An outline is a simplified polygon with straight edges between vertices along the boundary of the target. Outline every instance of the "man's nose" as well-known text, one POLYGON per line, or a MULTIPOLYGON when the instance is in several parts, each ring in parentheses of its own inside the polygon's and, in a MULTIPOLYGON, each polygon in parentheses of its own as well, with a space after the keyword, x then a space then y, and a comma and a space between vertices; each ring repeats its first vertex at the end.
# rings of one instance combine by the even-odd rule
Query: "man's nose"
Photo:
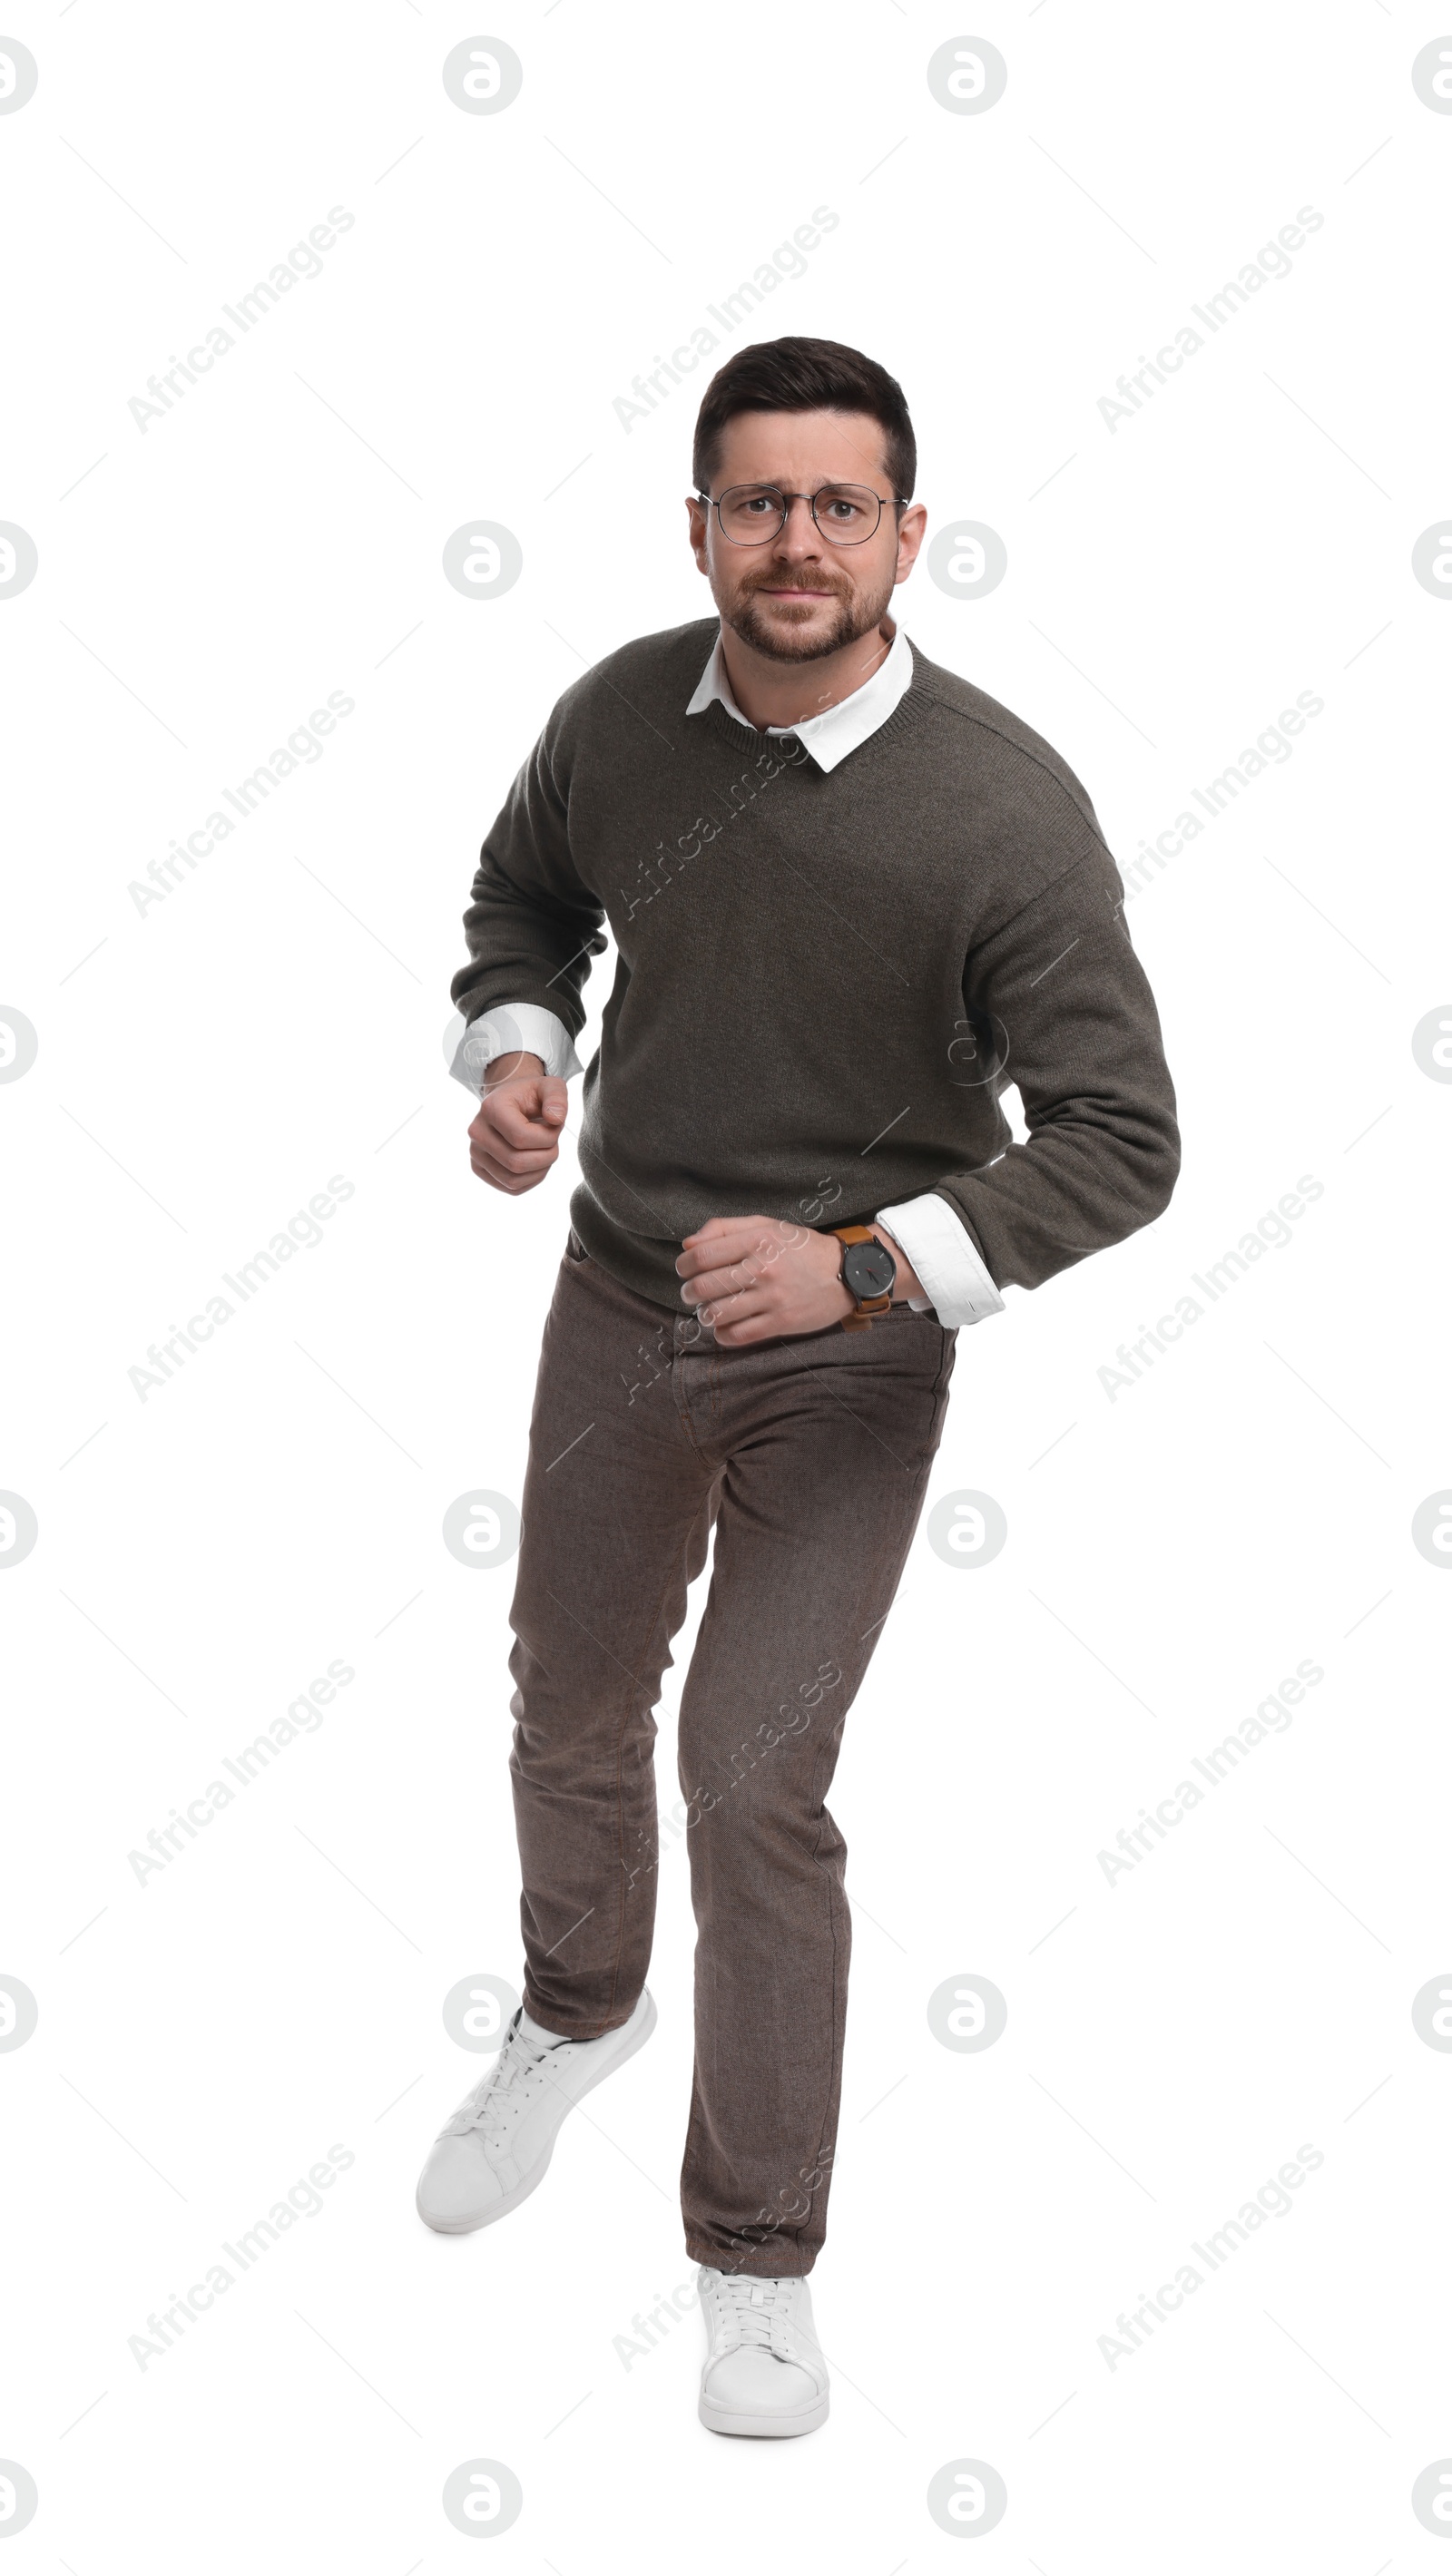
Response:
POLYGON ((786 518, 775 541, 778 552, 793 554, 814 554, 820 550, 820 532, 812 515, 810 502, 806 496, 798 495, 788 501, 786 518))

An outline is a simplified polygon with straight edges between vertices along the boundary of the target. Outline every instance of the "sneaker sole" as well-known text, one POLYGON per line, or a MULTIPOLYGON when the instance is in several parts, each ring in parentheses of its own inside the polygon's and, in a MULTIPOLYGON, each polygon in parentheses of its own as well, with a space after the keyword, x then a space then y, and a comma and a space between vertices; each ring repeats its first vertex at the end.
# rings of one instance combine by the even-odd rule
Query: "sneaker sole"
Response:
POLYGON ((698 2407, 699 2419, 706 2428, 716 2433, 760 2438, 767 2437, 786 2438, 815 2431, 827 2420, 829 2412, 829 2393, 825 2393, 809 2408, 789 2416, 773 2415, 746 2415, 717 2407, 702 2393, 698 2407))
MULTIPOLYGON (((423 2223, 436 2233, 460 2234, 475 2232, 505 2216, 523 2203, 539 2186, 548 2171, 557 2139, 569 2114, 567 2110, 534 2170, 518 2185, 489 2208, 482 2216, 451 2219, 429 2218, 416 2192, 416 2211, 423 2223)), ((658 2019, 657 2009, 647 1989, 646 1998, 648 2010, 637 2032, 615 2058, 592 2074, 579 2093, 571 2098, 570 2109, 633 2057, 653 2033, 658 2019)))

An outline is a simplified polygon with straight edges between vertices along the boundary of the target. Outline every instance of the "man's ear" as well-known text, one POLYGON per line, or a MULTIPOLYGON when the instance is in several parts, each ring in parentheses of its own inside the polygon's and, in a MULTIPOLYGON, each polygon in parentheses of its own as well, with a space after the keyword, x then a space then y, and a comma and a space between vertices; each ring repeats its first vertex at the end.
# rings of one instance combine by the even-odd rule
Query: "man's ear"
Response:
POLYGON ((903 512, 898 532, 898 548, 895 580, 900 583, 907 578, 919 554, 927 527, 927 512, 923 505, 914 503, 903 512))
POLYGON ((706 509, 696 496, 687 496, 686 503, 689 525, 689 542, 699 570, 703 575, 707 573, 706 544, 708 520, 706 509))

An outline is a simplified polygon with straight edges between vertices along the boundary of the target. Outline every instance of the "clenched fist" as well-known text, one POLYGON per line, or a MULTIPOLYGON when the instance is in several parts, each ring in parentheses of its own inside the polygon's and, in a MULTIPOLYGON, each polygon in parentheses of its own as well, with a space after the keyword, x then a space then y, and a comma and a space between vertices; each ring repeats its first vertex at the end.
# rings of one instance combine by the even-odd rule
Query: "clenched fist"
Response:
POLYGON ((714 1218, 686 1239, 675 1269, 683 1277, 682 1298, 696 1308, 701 1321, 714 1325, 717 1341, 733 1345, 824 1329, 854 1309, 855 1301, 840 1279, 841 1243, 806 1227, 756 1216, 739 1219, 714 1218))
MULTIPOLYGON (((857 1302, 840 1278, 842 1247, 835 1237, 786 1221, 751 1215, 743 1218, 713 1218, 685 1239, 675 1267, 683 1282, 681 1298, 714 1327, 716 1342, 735 1347, 828 1328, 853 1311, 857 1302)), ((893 1293, 898 1299, 923 1296, 922 1284, 899 1244, 879 1225, 871 1229, 893 1254, 898 1269, 893 1293)))
POLYGON ((472 1170, 492 1187, 518 1197, 538 1185, 558 1158, 559 1137, 567 1116, 567 1087, 564 1079, 547 1075, 539 1057, 523 1053, 495 1059, 486 1071, 484 1097, 469 1130, 472 1170))

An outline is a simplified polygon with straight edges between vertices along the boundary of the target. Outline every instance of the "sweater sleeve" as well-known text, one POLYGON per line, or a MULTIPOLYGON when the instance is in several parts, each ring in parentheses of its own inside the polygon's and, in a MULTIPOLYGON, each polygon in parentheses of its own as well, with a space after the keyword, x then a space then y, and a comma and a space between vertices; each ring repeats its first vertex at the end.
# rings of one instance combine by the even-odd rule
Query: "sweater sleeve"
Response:
POLYGON ((1171 1196, 1180 1160, 1173 1085, 1165 1061, 1154 1000, 1125 925, 1120 874, 1101 843, 976 947, 966 963, 963 992, 977 1029, 992 1034, 994 1082, 1017 1084, 1029 1133, 987 1165, 934 1182, 962 1217, 996 1284, 1033 1288, 1084 1257, 1130 1235, 1162 1212, 1171 1196))
POLYGON ((555 1014, 572 1039, 579 1035, 586 1015, 580 994, 592 960, 605 949, 604 907, 578 876, 570 851, 567 783, 561 784, 556 713, 515 780, 505 804, 484 841, 464 923, 470 962, 452 978, 451 998, 468 1023, 495 1007, 521 1002, 555 1014))

